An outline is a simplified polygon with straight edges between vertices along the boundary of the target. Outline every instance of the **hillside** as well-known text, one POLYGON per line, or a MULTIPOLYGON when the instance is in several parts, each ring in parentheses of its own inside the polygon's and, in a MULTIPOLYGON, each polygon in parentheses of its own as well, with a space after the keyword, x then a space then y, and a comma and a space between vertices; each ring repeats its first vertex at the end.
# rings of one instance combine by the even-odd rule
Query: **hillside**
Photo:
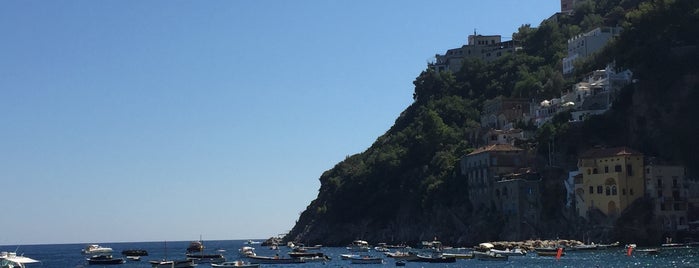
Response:
MULTIPOLYGON (((393 126, 365 151, 348 157, 320 176, 321 184, 317 198, 309 204, 285 239, 311 244, 344 245, 355 239, 392 243, 412 243, 437 237, 445 243, 455 245, 470 245, 507 236, 507 230, 502 230, 502 214, 495 209, 475 210, 468 200, 468 185, 459 172, 459 158, 475 149, 473 134, 478 128, 483 101, 501 96, 541 100, 557 96, 583 74, 604 66, 607 62, 616 61, 617 66, 630 68, 638 82, 624 88, 611 110, 604 115, 593 117, 579 126, 570 126, 566 117, 559 118, 537 130, 537 138, 526 146, 534 153, 547 151, 539 146, 555 140, 558 167, 574 167, 578 153, 595 145, 623 145, 635 148, 648 155, 654 155, 692 167, 699 167, 698 159, 692 157, 693 151, 699 148, 697 137, 699 127, 692 123, 699 114, 699 78, 696 65, 699 12, 699 3, 691 0, 661 0, 645 1, 609 0, 605 1, 583 1, 572 15, 559 15, 557 20, 547 20, 537 27, 523 25, 514 36, 523 43, 523 50, 489 63, 474 60, 465 62, 460 72, 436 72, 428 68, 414 80, 414 101, 396 120, 393 126), (561 72, 561 59, 565 56, 567 39, 601 25, 622 25, 624 30, 618 39, 595 57, 579 66, 575 77, 564 78, 561 72)), ((549 167, 542 161, 534 166, 543 176, 545 197, 541 224, 533 227, 529 235, 536 237, 574 236, 584 229, 578 221, 567 216, 563 206, 564 190, 560 180, 565 173, 563 169, 549 167)))

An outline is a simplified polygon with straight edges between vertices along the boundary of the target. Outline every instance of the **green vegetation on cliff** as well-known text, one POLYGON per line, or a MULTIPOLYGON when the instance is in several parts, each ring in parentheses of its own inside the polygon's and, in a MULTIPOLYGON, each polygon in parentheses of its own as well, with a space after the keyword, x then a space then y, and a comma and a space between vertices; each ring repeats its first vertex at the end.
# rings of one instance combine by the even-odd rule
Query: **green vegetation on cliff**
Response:
MULTIPOLYGON (((438 238, 450 244, 471 244, 498 238, 502 219, 497 211, 491 210, 474 213, 468 198, 466 181, 459 173, 459 159, 474 149, 474 130, 478 128, 483 101, 500 96, 539 100, 560 96, 561 91, 570 87, 583 74, 615 60, 618 67, 632 68, 641 82, 626 87, 609 113, 592 118, 579 127, 570 128, 565 115, 539 129, 533 146, 554 140, 562 166, 573 166, 579 151, 597 144, 632 146, 644 152, 684 164, 699 166, 698 160, 690 157, 699 146, 696 139, 699 129, 692 121, 699 115, 699 94, 697 70, 697 39, 699 35, 699 2, 691 0, 658 0, 646 1, 608 0, 604 1, 583 1, 577 6, 573 15, 559 15, 557 20, 546 20, 537 28, 524 24, 513 37, 523 45, 523 50, 490 63, 473 60, 466 61, 458 73, 425 70, 414 81, 414 102, 396 119, 395 124, 366 151, 349 157, 321 175, 321 187, 317 198, 308 206, 286 238, 311 244, 344 245, 355 239, 363 239, 377 242, 413 242, 438 238), (561 75, 561 59, 566 55, 567 39, 600 25, 624 25, 621 37, 596 56, 578 66, 578 77, 566 79, 561 75)), ((538 226, 539 236, 565 235, 567 226, 561 226, 563 196, 554 194, 545 201, 544 224, 555 222, 558 227, 538 226)), ((549 191, 561 191, 560 186, 551 184, 549 191)))

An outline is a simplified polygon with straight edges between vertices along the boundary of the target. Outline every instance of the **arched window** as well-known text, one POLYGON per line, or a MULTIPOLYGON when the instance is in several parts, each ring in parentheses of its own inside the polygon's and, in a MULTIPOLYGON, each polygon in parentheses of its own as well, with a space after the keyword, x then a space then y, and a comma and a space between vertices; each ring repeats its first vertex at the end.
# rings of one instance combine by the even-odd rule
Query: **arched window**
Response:
POLYGON ((617 189, 616 185, 613 185, 612 188, 612 195, 616 196, 617 194, 617 189))

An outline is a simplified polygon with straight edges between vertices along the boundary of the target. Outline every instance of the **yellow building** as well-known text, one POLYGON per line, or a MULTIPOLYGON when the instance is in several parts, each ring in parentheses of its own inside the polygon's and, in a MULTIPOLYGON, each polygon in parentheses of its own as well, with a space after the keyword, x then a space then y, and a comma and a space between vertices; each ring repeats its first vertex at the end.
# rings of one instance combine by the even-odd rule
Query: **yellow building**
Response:
POLYGON ((644 156, 640 153, 626 147, 618 147, 614 148, 593 148, 580 155, 578 165, 580 175, 575 178, 576 207, 579 216, 587 217, 588 210, 598 209, 608 216, 616 217, 630 204, 637 199, 644 196, 644 156))

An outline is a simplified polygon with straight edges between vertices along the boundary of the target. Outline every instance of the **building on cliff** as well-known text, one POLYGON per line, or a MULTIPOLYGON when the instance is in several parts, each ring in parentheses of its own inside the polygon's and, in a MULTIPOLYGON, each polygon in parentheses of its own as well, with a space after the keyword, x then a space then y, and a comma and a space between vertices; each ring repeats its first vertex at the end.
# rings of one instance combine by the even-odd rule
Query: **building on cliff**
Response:
POLYGON ((516 45, 514 40, 503 42, 500 35, 480 35, 475 33, 468 36, 468 43, 459 48, 449 49, 444 55, 436 54, 435 61, 428 66, 438 72, 443 71, 447 71, 456 72, 460 70, 465 60, 469 58, 474 59, 479 59, 485 62, 495 61, 494 60, 509 53, 513 53, 522 47, 516 45))
POLYGON ((491 205, 496 205, 493 198, 495 195, 495 184, 508 174, 516 173, 520 170, 529 166, 529 162, 526 152, 522 149, 509 144, 494 144, 478 148, 469 154, 462 157, 460 164, 461 174, 466 178, 468 187, 469 200, 475 209, 484 208, 491 208, 491 205))
POLYGON ((514 123, 521 121, 525 121, 525 119, 529 117, 530 110, 530 102, 528 99, 520 98, 507 98, 501 96, 485 101, 483 104, 483 111, 481 115, 481 127, 486 128, 502 129, 505 130, 514 128, 514 123))
POLYGON ((670 233, 675 231, 688 229, 688 185, 686 182, 686 170, 684 166, 670 165, 664 165, 654 160, 649 160, 645 168, 645 175, 646 195, 652 198, 655 204, 654 215, 659 218, 663 224, 663 231, 670 233))
POLYGON ((499 238, 511 241, 520 241, 531 237, 538 234, 538 230, 534 227, 539 225, 541 213, 541 178, 539 174, 527 170, 523 173, 514 173, 501 176, 499 180, 494 182, 493 186, 494 190, 494 197, 492 198, 496 206, 502 213, 504 220, 504 232, 499 238))
POLYGON ((609 217, 616 217, 634 201, 644 196, 644 155, 627 147, 617 147, 615 148, 593 148, 580 155, 578 161, 578 170, 581 176, 575 176, 575 196, 576 210, 579 216, 587 218, 588 212, 597 209, 609 217))
POLYGON ((600 51, 607 43, 611 38, 619 35, 621 31, 621 27, 599 27, 588 32, 569 39, 567 45, 567 56, 562 61, 563 70, 562 71, 564 75, 569 75, 573 73, 575 62, 586 58, 596 52, 600 51))

